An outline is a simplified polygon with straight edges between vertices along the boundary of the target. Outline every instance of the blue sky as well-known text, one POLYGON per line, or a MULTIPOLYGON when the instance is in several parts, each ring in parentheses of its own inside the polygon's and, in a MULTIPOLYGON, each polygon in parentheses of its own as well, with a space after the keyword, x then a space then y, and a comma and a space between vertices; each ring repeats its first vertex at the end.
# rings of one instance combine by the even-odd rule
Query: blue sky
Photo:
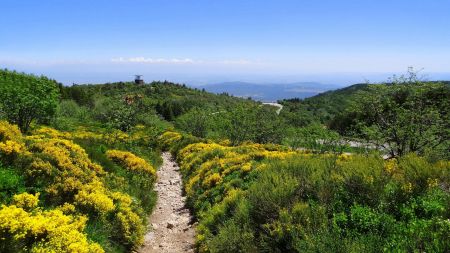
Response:
POLYGON ((146 0, 92 0, 38 1, 2 0, 0 5, 2 30, 0 34, 0 67, 48 75, 65 83, 105 82, 130 79, 135 73, 144 74, 145 79, 166 79, 180 82, 201 83, 236 80, 262 82, 316 81, 333 83, 348 83, 372 79, 382 79, 393 73, 404 72, 409 65, 422 70, 431 79, 450 78, 450 0, 343 0, 339 1, 325 0, 275 0, 269 1, 259 0, 146 0))

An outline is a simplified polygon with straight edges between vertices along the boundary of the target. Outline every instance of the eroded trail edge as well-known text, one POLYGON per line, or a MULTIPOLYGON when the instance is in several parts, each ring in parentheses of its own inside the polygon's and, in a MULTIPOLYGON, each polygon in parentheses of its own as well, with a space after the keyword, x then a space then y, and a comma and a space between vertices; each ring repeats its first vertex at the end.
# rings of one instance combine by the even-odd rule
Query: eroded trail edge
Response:
POLYGON ((182 194, 182 181, 178 166, 169 152, 162 153, 163 163, 161 167, 157 172, 158 179, 155 187, 158 197, 157 203, 154 211, 150 217, 149 224, 149 231, 145 236, 144 246, 138 251, 142 253, 155 252, 193 252, 194 244, 195 230, 189 210, 185 206, 185 198, 182 194))

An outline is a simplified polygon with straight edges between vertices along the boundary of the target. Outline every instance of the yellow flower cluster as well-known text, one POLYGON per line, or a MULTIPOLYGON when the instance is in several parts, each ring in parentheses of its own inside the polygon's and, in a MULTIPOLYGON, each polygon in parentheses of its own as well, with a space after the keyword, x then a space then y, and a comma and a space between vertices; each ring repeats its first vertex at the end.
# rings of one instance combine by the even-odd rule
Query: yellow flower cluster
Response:
POLYGON ((11 162, 17 157, 23 153, 26 153, 27 151, 25 144, 23 143, 23 139, 20 131, 16 125, 12 125, 5 121, 0 121, 0 158, 4 158, 6 162, 11 162))
POLYGON ((121 230, 121 234, 125 242, 130 245, 139 245, 143 243, 143 237, 145 233, 145 228, 141 219, 138 214, 133 211, 131 206, 133 202, 132 198, 128 195, 120 192, 114 192, 111 196, 114 202, 117 207, 117 211, 116 216, 119 222, 121 230))
POLYGON ((48 193, 55 196, 63 194, 68 195, 72 195, 82 188, 83 185, 88 184, 96 179, 100 175, 104 174, 102 167, 92 162, 86 153, 81 147, 69 140, 61 139, 35 139, 31 144, 29 149, 33 151, 32 162, 28 167, 30 175, 39 176, 44 176, 52 180, 52 184, 46 189, 48 193))
POLYGON ((88 139, 93 140, 100 141, 103 139, 103 135, 101 133, 97 133, 90 131, 88 131, 82 128, 80 128, 75 131, 71 133, 74 139, 88 139))
POLYGON ((433 188, 438 186, 438 179, 435 178, 435 179, 428 178, 427 180, 427 184, 429 188, 433 188))
POLYGON ((50 162, 42 160, 41 158, 35 157, 31 163, 29 165, 27 169, 30 176, 39 175, 51 175, 53 168, 52 164, 50 162))
POLYGON ((143 223, 139 215, 132 211, 131 207, 122 205, 116 215, 118 221, 119 221, 121 228, 121 234, 124 238, 123 239, 130 245, 141 245, 143 242, 143 236, 145 233, 145 227, 141 224, 143 223))
POLYGON ((75 196, 74 201, 75 199, 75 204, 95 211, 100 214, 106 214, 114 210, 114 205, 113 201, 106 193, 106 189, 103 184, 103 183, 97 180, 95 180, 88 184, 82 186, 81 188, 75 196))
POLYGON ((216 185, 222 181, 222 178, 219 173, 214 173, 205 178, 207 179, 205 179, 203 182, 203 185, 211 188, 212 187, 216 185))
POLYGON ((0 142, 0 154, 2 153, 8 155, 18 154, 21 153, 26 150, 25 146, 23 143, 19 143, 15 141, 9 140, 4 141, 6 142, 0 142))
POLYGON ((62 205, 56 208, 60 210, 65 214, 74 214, 76 211, 76 207, 72 204, 66 202, 62 205))
POLYGON ((22 138, 22 135, 19 129, 16 125, 12 125, 5 121, 0 120, 0 142, 3 142, 9 140, 18 140, 22 138))
MULTIPOLYGON (((120 242, 133 248, 142 243, 145 230, 145 222, 141 219, 142 211, 135 201, 128 194, 108 189, 104 182, 107 174, 101 166, 91 161, 85 150, 72 141, 79 139, 92 139, 96 141, 111 142, 129 139, 128 135, 119 131, 107 134, 109 139, 105 139, 106 133, 96 133, 80 129, 72 133, 62 132, 46 127, 42 127, 34 131, 32 135, 24 137, 16 127, 0 120, 0 161, 5 162, 5 155, 11 156, 16 154, 24 159, 19 159, 25 177, 44 183, 45 199, 56 208, 44 211, 37 207, 40 193, 34 195, 27 193, 15 195, 12 199, 11 206, 3 206, 0 210, 0 243, 3 238, 13 238, 22 245, 26 245, 28 251, 35 252, 103 252, 102 248, 97 244, 89 242, 83 231, 87 217, 101 217, 112 221, 121 229, 114 238, 121 238, 120 242)), ((143 159, 128 152, 113 151, 109 154, 118 162, 131 171, 138 171, 155 175, 155 169, 143 159)))
POLYGON ((337 163, 339 164, 343 162, 348 161, 351 159, 351 154, 347 153, 344 153, 340 154, 337 158, 337 163))
POLYGON ((159 138, 159 143, 163 148, 167 149, 178 141, 182 139, 182 135, 180 133, 171 131, 166 131, 166 132, 162 134, 159 138))
POLYGON ((15 205, 10 206, 3 206, 0 210, 0 240, 5 240, 1 238, 11 238, 19 244, 29 244, 30 252, 62 252, 85 253, 99 253, 104 252, 100 245, 89 241, 83 232, 87 218, 83 216, 76 217, 68 215, 64 215, 62 211, 58 210, 41 211, 40 209, 36 209, 29 213, 22 208, 15 205), (38 240, 34 239, 41 238, 38 240))
POLYGON ((21 208, 27 209, 31 209, 37 207, 40 193, 36 193, 35 195, 30 194, 25 192, 25 193, 20 194, 16 195, 13 196, 13 201, 12 203, 21 208))
POLYGON ((72 139, 72 135, 70 133, 66 132, 61 132, 55 129, 48 127, 42 127, 38 129, 34 131, 33 130, 33 135, 38 136, 42 138, 45 137, 49 138, 62 139, 72 139))
POLYGON ((402 190, 408 193, 411 193, 413 189, 413 186, 411 182, 406 182, 408 183, 403 184, 401 188, 402 188, 402 190))
POLYGON ((194 196, 199 191, 208 194, 209 189, 228 183, 225 179, 228 175, 237 173, 242 178, 256 168, 262 169, 264 161, 271 159, 285 159, 294 155, 300 155, 299 152, 289 150, 280 146, 248 143, 233 147, 221 145, 216 143, 194 143, 187 146, 178 152, 177 156, 180 162, 182 173, 190 176, 185 185, 186 194, 190 197, 194 196))
POLYGON ((384 170, 388 173, 392 175, 393 174, 396 172, 397 172, 398 168, 397 161, 396 159, 390 159, 386 161, 384 165, 384 170))
POLYGON ((142 172, 147 173, 155 177, 156 173, 156 172, 154 168, 148 163, 143 159, 137 156, 130 152, 123 151, 117 150, 109 150, 105 153, 109 159, 131 171, 138 172, 142 172))
POLYGON ((130 136, 126 133, 119 130, 115 130, 108 133, 105 133, 103 136, 103 140, 107 142, 106 143, 110 144, 127 142, 130 140, 130 136))

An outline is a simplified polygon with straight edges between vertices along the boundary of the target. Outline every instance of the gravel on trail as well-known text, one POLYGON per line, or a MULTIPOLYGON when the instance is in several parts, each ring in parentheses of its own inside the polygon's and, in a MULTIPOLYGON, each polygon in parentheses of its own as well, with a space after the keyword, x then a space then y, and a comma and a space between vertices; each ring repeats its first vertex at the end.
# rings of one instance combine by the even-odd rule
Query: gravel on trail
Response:
POLYGON ((158 177, 155 188, 158 197, 155 209, 151 215, 149 221, 149 230, 145 236, 144 244, 138 252, 142 253, 165 252, 169 253, 186 252, 194 252, 195 232, 195 223, 193 223, 193 218, 185 205, 185 197, 182 190, 182 181, 178 166, 169 152, 162 153, 163 163, 157 172, 158 177))

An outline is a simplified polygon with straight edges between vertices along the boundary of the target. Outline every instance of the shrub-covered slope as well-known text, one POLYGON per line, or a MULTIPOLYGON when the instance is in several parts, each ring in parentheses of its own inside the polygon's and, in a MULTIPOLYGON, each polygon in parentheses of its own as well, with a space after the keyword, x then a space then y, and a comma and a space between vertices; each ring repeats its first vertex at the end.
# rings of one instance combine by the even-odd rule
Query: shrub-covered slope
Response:
POLYGON ((83 130, 72 132, 62 132, 46 127, 37 128, 31 135, 22 135, 17 127, 4 121, 0 121, 0 180, 1 190, 0 201, 0 252, 21 252, 25 249, 35 252, 114 252, 135 248, 143 242, 143 236, 146 229, 146 216, 151 210, 155 201, 152 191, 155 180, 155 168, 145 160, 129 152, 116 150, 131 145, 136 146, 134 150, 139 151, 139 147, 131 135, 119 132, 115 135, 96 133, 83 130), (90 145, 88 152, 81 146, 90 145))
POLYGON ((253 144, 249 143, 232 147, 224 143, 220 144, 202 141, 173 132, 166 132, 159 140, 175 153, 180 164, 189 205, 199 220, 197 240, 197 249, 201 252, 376 252, 384 251, 395 252, 447 252, 450 248, 447 238, 450 231, 450 193, 450 166, 448 162, 429 163, 425 159, 412 155, 385 161, 378 156, 314 154, 290 150, 281 146, 253 144))

